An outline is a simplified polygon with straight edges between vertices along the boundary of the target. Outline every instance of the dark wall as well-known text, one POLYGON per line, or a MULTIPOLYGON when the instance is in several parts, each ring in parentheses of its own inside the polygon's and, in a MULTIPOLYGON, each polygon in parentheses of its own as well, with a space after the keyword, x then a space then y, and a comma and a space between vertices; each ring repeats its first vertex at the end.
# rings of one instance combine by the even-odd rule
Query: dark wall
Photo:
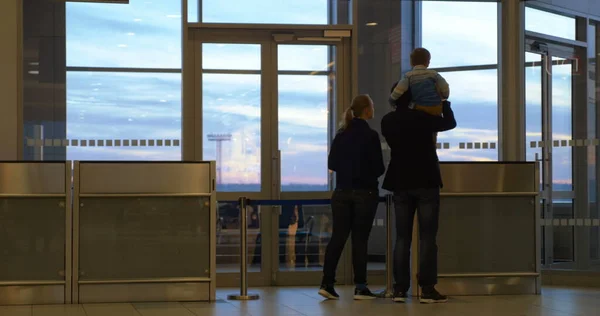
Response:
MULTIPOLYGON (((66 139, 66 61, 65 2, 50 0, 23 0, 23 7, 23 113, 24 137, 34 139, 39 138, 39 127, 43 125, 44 139, 66 139)), ((66 159, 66 149, 62 147, 45 147, 42 158, 36 148, 28 146, 25 141, 24 160, 62 160, 66 159)))

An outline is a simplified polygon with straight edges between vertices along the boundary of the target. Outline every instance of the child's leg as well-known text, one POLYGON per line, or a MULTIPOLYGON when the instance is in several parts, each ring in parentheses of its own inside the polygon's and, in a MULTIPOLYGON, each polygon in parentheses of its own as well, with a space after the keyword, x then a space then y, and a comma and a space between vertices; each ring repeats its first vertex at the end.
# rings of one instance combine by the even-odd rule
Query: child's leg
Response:
POLYGON ((428 106, 424 106, 416 104, 414 107, 414 109, 425 112, 431 115, 437 116, 441 116, 442 114, 442 105, 428 106))

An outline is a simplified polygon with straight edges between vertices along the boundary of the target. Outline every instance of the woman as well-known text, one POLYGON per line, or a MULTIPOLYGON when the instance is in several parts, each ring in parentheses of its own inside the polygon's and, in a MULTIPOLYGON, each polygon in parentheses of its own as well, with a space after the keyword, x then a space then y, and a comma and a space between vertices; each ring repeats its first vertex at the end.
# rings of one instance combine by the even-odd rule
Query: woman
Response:
POLYGON ((378 179, 385 171, 380 141, 378 133, 370 128, 366 120, 372 119, 374 115, 374 107, 372 99, 367 95, 358 95, 352 102, 351 107, 347 110, 343 125, 334 138, 328 158, 328 166, 330 170, 336 173, 336 187, 331 200, 333 220, 333 232, 325 254, 324 271, 323 279, 319 294, 328 299, 338 299, 339 297, 334 288, 336 269, 344 247, 350 234, 352 235, 352 249, 355 290, 354 299, 359 300, 371 299, 376 298, 367 287, 366 277, 367 271, 367 255, 368 241, 378 204, 379 196, 378 191, 378 179))

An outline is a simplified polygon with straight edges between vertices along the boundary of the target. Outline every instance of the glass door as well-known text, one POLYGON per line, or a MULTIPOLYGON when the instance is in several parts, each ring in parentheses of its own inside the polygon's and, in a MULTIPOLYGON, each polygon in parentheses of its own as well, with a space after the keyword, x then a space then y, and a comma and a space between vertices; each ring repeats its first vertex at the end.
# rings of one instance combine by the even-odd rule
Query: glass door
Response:
POLYGON ((541 198, 542 220, 542 263, 545 267, 560 268, 571 268, 575 262, 575 225, 573 224, 575 216, 574 165, 573 114, 573 78, 578 66, 572 49, 551 45, 528 39, 526 57, 526 119, 527 161, 540 161, 542 200, 541 198))
MULTIPOLYGON (((280 208, 278 217, 274 221, 274 234, 279 240, 273 252, 277 254, 272 265, 278 269, 275 275, 275 283, 282 285, 316 285, 321 281, 325 249, 330 239, 332 227, 332 216, 329 204, 315 201, 331 198, 332 178, 327 166, 327 159, 329 143, 336 130, 338 113, 344 103, 349 103, 344 87, 349 87, 349 83, 343 84, 344 65, 348 60, 344 38, 331 39, 307 37, 289 38, 275 38, 276 42, 273 49, 277 58, 276 106, 273 110, 273 126, 277 126, 276 141, 273 146, 278 164, 276 168, 274 195, 278 200, 291 201, 313 200, 306 203, 292 203, 284 205, 280 208)), ((344 283, 346 262, 341 259, 337 281, 344 283)))
MULTIPOLYGON (((214 32, 199 30, 194 33, 195 39, 195 78, 196 138, 201 139, 202 160, 215 160, 217 169, 216 184, 218 204, 216 254, 216 260, 219 286, 238 286, 240 269, 240 211, 236 201, 242 196, 252 199, 259 200, 271 198, 271 177, 269 141, 271 131, 269 124, 270 79, 268 75, 270 63, 270 38, 265 36, 246 36, 238 32, 214 32)), ((262 265, 264 253, 263 240, 271 240, 270 231, 263 229, 269 226, 270 216, 264 216, 262 208, 249 206, 246 211, 247 221, 248 281, 252 286, 269 284, 268 266, 262 265)))
MULTIPOLYGON (((256 200, 285 200, 284 205, 251 207, 247 210, 249 280, 250 286, 319 284, 324 251, 331 228, 331 218, 329 205, 312 201, 304 202, 299 200, 329 199, 332 180, 326 166, 329 144, 341 106, 347 99, 343 74, 349 61, 349 37, 324 37, 324 30, 316 30, 218 29, 203 28, 195 29, 195 94, 197 125, 196 137, 201 137, 203 160, 217 160, 217 197, 220 201, 217 248, 217 268, 220 286, 237 286, 239 276, 239 211, 236 205, 226 201, 236 201, 241 195, 256 200)), ((342 279, 346 270, 342 261, 340 269, 342 279)))

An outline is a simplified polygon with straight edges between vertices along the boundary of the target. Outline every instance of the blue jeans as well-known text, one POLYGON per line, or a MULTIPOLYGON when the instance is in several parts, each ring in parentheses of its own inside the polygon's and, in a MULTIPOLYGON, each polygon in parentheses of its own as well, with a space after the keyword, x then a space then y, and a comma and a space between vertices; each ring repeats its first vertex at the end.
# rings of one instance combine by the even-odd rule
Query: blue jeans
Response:
POLYGON ((333 194, 331 203, 333 219, 333 230, 331 239, 326 250, 323 270, 324 274, 322 284, 327 285, 333 285, 335 281, 336 269, 343 250, 349 236, 352 235, 352 256, 355 284, 360 285, 365 285, 367 280, 368 242, 369 237, 373 224, 379 200, 379 195, 377 190, 336 190, 333 194))
POLYGON ((418 278, 420 287, 429 287, 437 285, 437 257, 438 249, 436 241, 438 229, 440 198, 440 188, 431 188, 427 189, 418 189, 394 192, 394 201, 396 220, 396 244, 394 252, 394 266, 395 290, 405 292, 409 290, 411 278, 410 273, 410 255, 412 239, 413 225, 415 212, 418 213, 420 251, 419 276, 418 278))

